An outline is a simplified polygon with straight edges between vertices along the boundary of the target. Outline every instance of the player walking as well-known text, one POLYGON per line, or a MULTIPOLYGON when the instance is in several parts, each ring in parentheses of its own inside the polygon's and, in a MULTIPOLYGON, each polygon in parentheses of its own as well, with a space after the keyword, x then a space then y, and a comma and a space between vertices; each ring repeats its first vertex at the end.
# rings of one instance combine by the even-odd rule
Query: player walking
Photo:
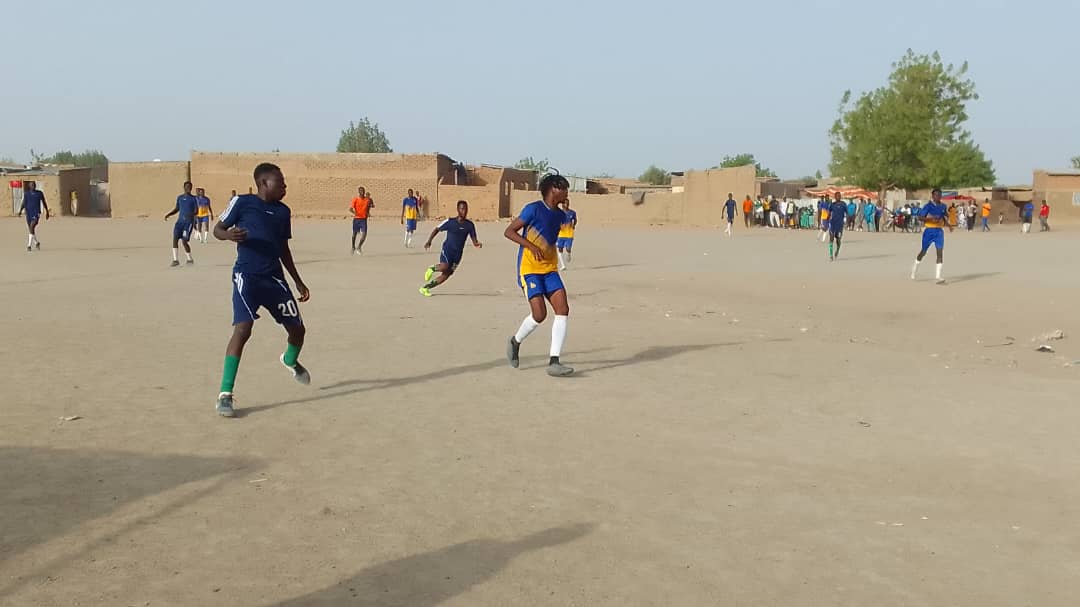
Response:
POLYGON ((203 188, 196 188, 196 199, 197 203, 196 218, 197 238, 204 244, 208 242, 209 230, 209 223, 213 218, 213 212, 210 199, 206 196, 203 188))
POLYGON ((366 239, 368 231, 368 219, 370 211, 375 205, 372 199, 367 195, 364 187, 358 187, 358 194, 352 201, 350 208, 354 215, 352 225, 352 243, 351 248, 352 254, 358 255, 362 253, 362 247, 366 239), (359 243, 357 243, 357 237, 358 233, 360 237, 359 243))
POLYGON ((834 261, 838 256, 840 251, 843 233, 846 223, 846 217, 849 210, 848 204, 844 203, 839 192, 836 192, 834 200, 830 205, 828 209, 829 258, 830 261, 834 261))
POLYGON ((46 221, 51 217, 44 194, 36 188, 36 182, 26 181, 22 203, 17 214, 21 216, 25 211, 28 230, 27 252, 31 251, 35 248, 40 251, 40 242, 36 236, 36 231, 43 208, 46 221))
POLYGON ((194 221, 198 203, 196 197, 191 194, 192 184, 189 180, 183 183, 184 193, 178 196, 175 208, 166 214, 162 220, 166 220, 173 215, 178 215, 173 231, 172 246, 172 258, 171 267, 179 266, 178 255, 178 242, 182 242, 185 252, 187 265, 193 265, 189 241, 194 225, 194 221))
MULTIPOLYGON (((943 229, 948 223, 948 208, 941 200, 941 189, 933 189, 932 194, 932 200, 918 211, 918 215, 924 219, 924 230, 922 234, 922 245, 912 268, 911 279, 915 280, 919 265, 932 243, 935 247, 937 260, 936 265, 936 283, 944 285, 945 281, 942 277, 944 237, 943 229)), ((952 232, 952 226, 948 227, 952 232)))
POLYGON ((457 204, 457 216, 446 220, 434 229, 424 246, 425 250, 430 249, 434 237, 440 232, 446 232, 439 263, 428 268, 425 274, 425 284, 418 290, 424 297, 431 297, 431 289, 443 283, 453 275, 462 260, 466 239, 470 237, 475 248, 482 248, 482 244, 477 239, 475 225, 467 219, 468 209, 468 201, 460 200, 457 204), (432 278, 437 271, 439 276, 432 278))
POLYGON ((737 205, 732 193, 729 193, 726 201, 724 205, 724 212, 726 223, 725 233, 728 237, 732 237, 732 229, 737 205))
POLYGON ((291 210, 280 201, 286 196, 286 183, 280 169, 273 164, 263 163, 254 168, 254 178, 258 191, 256 195, 246 195, 236 198, 220 216, 213 230, 216 239, 237 242, 237 257, 233 270, 233 332, 227 346, 222 380, 216 407, 218 414, 225 417, 235 417, 233 390, 242 352, 251 335, 258 308, 263 306, 287 332, 287 346, 280 360, 297 382, 306 385, 310 383, 310 373, 298 360, 306 332, 296 300, 284 278, 282 265, 292 278, 300 295, 299 303, 310 300, 310 292, 298 273, 288 242, 291 237, 291 210))
POLYGON ((405 227, 404 247, 408 248, 411 247, 413 235, 416 229, 419 215, 419 203, 415 196, 413 190, 409 188, 407 197, 403 199, 402 207, 401 222, 405 227))
POLYGON ((508 340, 507 355, 511 367, 518 368, 520 344, 547 318, 546 298, 550 303, 555 316, 553 322, 548 375, 555 377, 569 376, 574 370, 562 364, 560 358, 567 331, 569 308, 566 291, 557 270, 555 243, 561 226, 565 221, 565 214, 558 206, 567 199, 569 182, 561 175, 551 174, 544 177, 539 184, 543 199, 528 204, 506 229, 503 235, 520 246, 518 254, 518 280, 529 302, 530 313, 523 321, 516 334, 508 340))
POLYGON ((576 227, 578 221, 576 211, 570 209, 570 202, 568 198, 562 203, 561 207, 565 216, 559 230, 557 241, 557 250, 560 270, 565 271, 572 258, 572 250, 576 227))

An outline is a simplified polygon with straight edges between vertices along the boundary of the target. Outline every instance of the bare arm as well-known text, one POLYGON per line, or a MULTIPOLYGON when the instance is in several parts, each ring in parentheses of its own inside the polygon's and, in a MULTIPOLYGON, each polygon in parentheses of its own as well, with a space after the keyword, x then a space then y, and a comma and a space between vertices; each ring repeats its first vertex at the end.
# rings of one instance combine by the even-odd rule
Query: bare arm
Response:
POLYGON ((299 302, 307 302, 310 298, 310 292, 308 288, 302 280, 297 269, 287 240, 285 240, 282 245, 281 261, 286 270, 292 278, 300 295, 299 302))
POLYGON ((426 249, 430 248, 435 237, 440 230, 441 225, 433 229, 431 233, 424 246, 425 250, 426 249))
POLYGON ((219 240, 237 242, 242 242, 246 239, 247 231, 241 228, 234 226, 230 228, 224 225, 219 219, 213 229, 213 235, 219 240))
POLYGON ((173 209, 164 216, 163 220, 167 220, 170 217, 178 213, 179 211, 179 207, 176 207, 173 209))
POLYGON ((51 213, 47 204, 44 194, 42 194, 42 200, 41 198, 42 205, 45 211, 45 217, 47 221, 50 217, 51 213))

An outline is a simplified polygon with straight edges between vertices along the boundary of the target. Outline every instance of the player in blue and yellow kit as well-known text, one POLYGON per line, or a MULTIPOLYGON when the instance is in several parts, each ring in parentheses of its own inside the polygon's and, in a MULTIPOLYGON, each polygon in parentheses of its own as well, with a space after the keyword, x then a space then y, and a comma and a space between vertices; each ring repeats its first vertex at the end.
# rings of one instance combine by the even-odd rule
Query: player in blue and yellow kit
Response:
POLYGON ((482 248, 482 244, 478 241, 475 226, 467 217, 468 211, 468 203, 464 199, 457 202, 457 217, 448 219, 443 222, 433 230, 424 246, 425 250, 430 248, 433 240, 440 231, 447 233, 441 252, 439 263, 428 268, 425 274, 425 284, 419 289, 420 293, 426 297, 432 296, 430 290, 443 283, 453 275, 462 259, 466 240, 470 238, 476 248, 482 248), (440 273, 438 277, 433 277, 436 272, 440 273))
POLYGON ((43 208, 46 221, 50 218, 50 212, 43 193, 36 189, 36 182, 26 181, 22 202, 18 214, 22 215, 25 211, 29 235, 27 247, 28 253, 34 246, 40 251, 40 243, 36 236, 36 231, 43 208))
POLYGON ((306 331, 295 299, 283 276, 282 265, 292 278, 300 295, 298 302, 308 302, 310 293, 297 271, 289 245, 291 237, 291 210, 281 202, 286 193, 286 184, 280 169, 272 164, 264 163, 255 167, 254 178, 259 192, 234 198, 220 216, 213 230, 216 239, 237 242, 237 257, 233 270, 233 333, 227 347, 222 381, 216 409, 221 416, 234 418, 233 389, 243 349, 250 337, 259 306, 265 308, 277 322, 285 328, 288 336, 286 349, 280 358, 281 363, 290 371, 297 382, 306 385, 310 383, 310 373, 297 360, 304 342, 306 331))
POLYGON ((403 199, 401 219, 401 222, 405 227, 404 247, 411 247, 413 235, 416 229, 419 216, 419 204, 413 190, 409 188, 407 197, 403 199))
POLYGON ((192 184, 189 180, 183 183, 184 193, 177 197, 176 206, 164 216, 163 221, 174 215, 178 215, 173 231, 172 244, 172 261, 170 265, 174 267, 179 266, 178 255, 178 242, 182 242, 185 252, 188 266, 193 264, 189 242, 194 225, 198 204, 197 198, 191 194, 192 184))
POLYGON ((941 193, 940 189, 933 189, 932 194, 932 200, 918 211, 918 216, 922 218, 924 227, 922 234, 922 244, 912 268, 911 279, 915 280, 919 265, 931 245, 935 245, 937 258, 936 269, 936 282, 943 285, 945 281, 942 277, 944 238, 944 227, 948 226, 951 232, 953 228, 948 221, 948 207, 941 200, 941 193))
POLYGON ((839 254, 848 211, 848 205, 844 203, 839 192, 836 192, 834 201, 829 205, 828 210, 829 260, 834 261, 839 254))
POLYGON ((564 213, 565 217, 559 231, 557 241, 557 248, 560 270, 565 272, 568 263, 572 261, 572 250, 576 227, 578 221, 576 211, 570 209, 570 201, 568 199, 562 203, 561 207, 564 213))
POLYGON ((560 228, 566 221, 566 215, 558 206, 567 200, 569 183, 563 176, 552 174, 544 177, 539 184, 543 199, 527 204, 504 232, 505 237, 519 245, 517 264, 518 282, 526 295, 531 313, 525 318, 516 334, 508 340, 507 355, 510 365, 516 369, 519 365, 519 351, 521 343, 545 320, 547 313, 545 298, 550 302, 554 314, 548 374, 555 377, 569 376, 574 370, 562 364, 560 358, 566 335, 569 310, 566 291, 558 272, 556 244, 560 228))
POLYGON ((196 239, 205 244, 208 242, 210 220, 211 222, 213 218, 213 211, 210 198, 206 196, 204 188, 196 188, 196 194, 197 208, 195 217, 196 221, 196 239))

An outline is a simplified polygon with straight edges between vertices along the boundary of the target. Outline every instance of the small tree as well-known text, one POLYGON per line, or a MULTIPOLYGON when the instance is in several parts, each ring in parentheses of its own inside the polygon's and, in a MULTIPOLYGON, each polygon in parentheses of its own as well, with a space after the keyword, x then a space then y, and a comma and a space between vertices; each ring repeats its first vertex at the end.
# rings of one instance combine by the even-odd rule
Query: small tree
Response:
POLYGON ((35 164, 72 165, 78 167, 90 167, 107 166, 109 161, 106 155, 99 150, 92 149, 77 153, 73 153, 69 150, 61 150, 49 156, 42 155, 30 150, 35 164))
POLYGON ((671 176, 669 172, 655 165, 650 165, 639 177, 639 181, 655 185, 670 185, 671 181, 671 176))
POLYGON ((521 170, 534 171, 539 175, 545 175, 550 169, 550 164, 547 158, 537 160, 530 156, 522 159, 515 163, 514 168, 521 170))
POLYGON ((1076 156, 1071 159, 1071 161, 1073 168, 1080 169, 1080 156, 1076 156))
POLYGON ((777 177, 776 173, 769 169, 762 167, 761 163, 756 160, 753 154, 747 153, 742 153, 732 156, 725 156, 717 168, 734 168, 751 165, 755 166, 758 177, 777 177))
POLYGON ((366 117, 357 122, 350 122, 348 127, 341 132, 336 151, 340 153, 389 153, 393 151, 387 137, 377 124, 371 122, 366 117))

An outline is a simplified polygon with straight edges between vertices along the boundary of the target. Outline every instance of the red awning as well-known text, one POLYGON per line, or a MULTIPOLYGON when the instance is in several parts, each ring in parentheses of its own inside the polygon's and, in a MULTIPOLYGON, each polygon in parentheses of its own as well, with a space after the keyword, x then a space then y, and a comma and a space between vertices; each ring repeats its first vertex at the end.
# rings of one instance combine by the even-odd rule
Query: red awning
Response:
POLYGON ((806 190, 809 195, 817 197, 822 196, 834 197, 836 193, 840 193, 842 198, 851 199, 855 199, 860 198, 866 200, 875 200, 879 197, 876 193, 868 191, 864 189, 852 186, 832 186, 820 190, 808 189, 806 190))

